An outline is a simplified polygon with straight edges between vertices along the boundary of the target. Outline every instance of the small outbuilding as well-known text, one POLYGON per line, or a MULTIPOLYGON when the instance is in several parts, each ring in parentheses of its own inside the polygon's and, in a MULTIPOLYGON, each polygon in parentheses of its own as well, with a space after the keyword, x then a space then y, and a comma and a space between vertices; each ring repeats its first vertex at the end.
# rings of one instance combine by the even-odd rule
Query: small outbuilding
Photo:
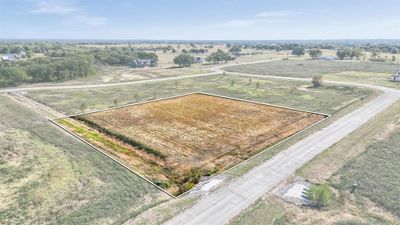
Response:
POLYGON ((317 60, 324 61, 330 61, 335 60, 337 59, 333 56, 321 56, 317 57, 317 60))
POLYGON ((396 82, 400 82, 400 70, 396 71, 392 76, 392 80, 396 82))

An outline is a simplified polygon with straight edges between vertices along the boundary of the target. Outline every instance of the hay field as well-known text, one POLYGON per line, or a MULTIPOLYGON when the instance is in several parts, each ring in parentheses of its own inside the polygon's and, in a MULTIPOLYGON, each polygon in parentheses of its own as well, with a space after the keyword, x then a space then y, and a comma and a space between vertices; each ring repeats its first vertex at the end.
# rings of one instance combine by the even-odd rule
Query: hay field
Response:
POLYGON ((62 125, 66 126, 76 132, 96 145, 116 156, 126 164, 172 193, 177 195, 190 189, 200 181, 201 177, 214 174, 224 170, 250 157, 265 148, 319 121, 326 116, 322 115, 259 104, 202 94, 192 94, 179 97, 130 106, 72 117, 76 120, 61 121, 62 125), (105 141, 100 141, 92 136, 82 134, 81 129, 86 129, 90 132, 97 132, 107 136, 105 141), (112 145, 103 143, 113 141, 121 146, 123 150, 112 145))

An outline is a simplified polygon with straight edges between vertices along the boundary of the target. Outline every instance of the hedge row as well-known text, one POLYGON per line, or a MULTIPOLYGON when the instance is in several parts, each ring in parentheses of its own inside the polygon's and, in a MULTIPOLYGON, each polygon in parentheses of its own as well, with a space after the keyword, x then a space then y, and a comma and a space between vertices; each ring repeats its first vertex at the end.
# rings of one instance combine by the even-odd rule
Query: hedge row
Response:
POLYGON ((102 127, 94 122, 87 119, 81 116, 74 116, 70 118, 80 121, 81 121, 93 128, 105 134, 113 137, 140 150, 142 150, 146 152, 162 159, 166 159, 166 156, 157 150, 150 147, 132 139, 126 136, 116 132, 111 131, 103 127, 102 127))

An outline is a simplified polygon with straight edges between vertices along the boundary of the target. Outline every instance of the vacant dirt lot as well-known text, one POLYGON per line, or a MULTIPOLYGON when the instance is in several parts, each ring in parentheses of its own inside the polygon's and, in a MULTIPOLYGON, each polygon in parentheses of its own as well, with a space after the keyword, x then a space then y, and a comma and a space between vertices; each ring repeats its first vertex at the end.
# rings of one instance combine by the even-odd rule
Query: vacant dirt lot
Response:
MULTIPOLYGON (((191 188, 200 181, 201 176, 213 174, 226 169, 250 157, 265 148, 287 137, 324 118, 322 115, 293 110, 202 94, 193 94, 185 96, 136 105, 105 111, 82 115, 74 118, 84 123, 83 128, 97 130, 100 134, 110 136, 118 142, 123 142, 124 148, 117 156, 131 166, 174 194, 179 194, 191 188), (145 165, 141 166, 129 163, 130 159, 136 162, 138 158, 142 158, 145 165), (131 145, 130 149, 126 144, 131 145)), ((86 134, 86 138, 92 136, 86 134)))

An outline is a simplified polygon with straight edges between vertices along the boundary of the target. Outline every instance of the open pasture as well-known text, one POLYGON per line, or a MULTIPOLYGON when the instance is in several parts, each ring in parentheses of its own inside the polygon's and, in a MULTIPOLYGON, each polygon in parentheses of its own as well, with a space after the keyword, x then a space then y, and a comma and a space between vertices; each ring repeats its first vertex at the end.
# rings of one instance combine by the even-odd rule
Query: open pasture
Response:
POLYGON ((119 108, 75 116, 65 119, 59 120, 60 124, 81 136, 85 139, 116 157, 122 162, 176 196, 189 190, 205 176, 209 176, 225 170, 254 155, 269 146, 282 140, 325 118, 325 115, 318 114, 284 108, 263 104, 204 94, 197 93, 178 97, 127 106, 119 108))
MULTIPOLYGON (((388 80, 395 71, 399 70, 400 66, 395 64, 388 64, 364 62, 344 61, 326 61, 304 60, 283 60, 264 63, 245 65, 234 66, 226 68, 227 71, 232 72, 237 72, 277 76, 294 77, 309 78, 315 75, 321 75, 341 73, 351 71, 355 72, 378 73, 386 73, 388 80)), ((362 79, 361 75, 360 79, 362 79)))

